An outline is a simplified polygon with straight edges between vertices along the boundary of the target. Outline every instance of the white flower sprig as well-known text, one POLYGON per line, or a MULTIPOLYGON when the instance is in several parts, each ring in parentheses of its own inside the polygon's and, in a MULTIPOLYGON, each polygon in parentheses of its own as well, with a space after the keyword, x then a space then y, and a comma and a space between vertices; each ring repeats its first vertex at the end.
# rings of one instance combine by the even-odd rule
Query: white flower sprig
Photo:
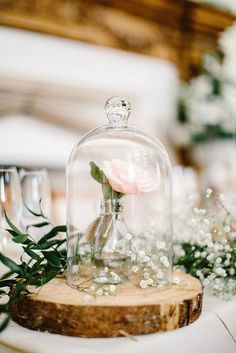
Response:
MULTIPOLYGON (((185 228, 185 233, 189 232, 190 238, 187 240, 175 240, 174 250, 175 256, 175 264, 182 267, 190 274, 199 278, 202 282, 204 286, 218 296, 227 300, 232 298, 236 293, 236 221, 224 204, 222 195, 216 196, 211 189, 206 189, 206 199, 207 203, 205 208, 198 208, 194 207, 186 213, 185 219, 182 215, 182 227, 185 228)), ((178 221, 178 233, 181 234, 181 227, 178 221)))

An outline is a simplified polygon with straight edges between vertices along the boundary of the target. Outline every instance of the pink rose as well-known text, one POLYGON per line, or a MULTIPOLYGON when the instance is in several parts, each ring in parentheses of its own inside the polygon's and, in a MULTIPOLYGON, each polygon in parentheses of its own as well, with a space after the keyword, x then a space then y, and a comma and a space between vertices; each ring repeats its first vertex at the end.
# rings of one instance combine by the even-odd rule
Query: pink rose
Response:
POLYGON ((147 171, 143 170, 140 168, 129 162, 126 162, 118 159, 114 159, 110 161, 103 161, 104 168, 102 169, 110 184, 113 190, 126 194, 137 194, 143 192, 149 192, 157 190, 159 186, 159 179, 158 183, 154 183, 150 175, 147 171))

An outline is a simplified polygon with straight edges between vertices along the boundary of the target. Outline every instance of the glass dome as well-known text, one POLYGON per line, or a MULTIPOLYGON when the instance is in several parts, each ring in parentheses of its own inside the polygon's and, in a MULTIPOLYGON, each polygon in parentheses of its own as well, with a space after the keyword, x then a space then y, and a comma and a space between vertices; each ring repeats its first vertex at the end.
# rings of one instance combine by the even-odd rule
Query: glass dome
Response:
POLYGON ((86 134, 73 149, 67 167, 67 213, 68 259, 67 282, 71 287, 80 289, 81 283, 87 283, 92 282, 90 288, 104 285, 115 285, 128 281, 132 281, 142 288, 150 286, 162 289, 168 287, 172 281, 172 257, 171 178, 171 167, 167 153, 161 143, 152 135, 140 128, 127 124, 131 109, 129 102, 118 97, 113 97, 106 102, 105 109, 108 120, 108 124, 93 130, 86 134))

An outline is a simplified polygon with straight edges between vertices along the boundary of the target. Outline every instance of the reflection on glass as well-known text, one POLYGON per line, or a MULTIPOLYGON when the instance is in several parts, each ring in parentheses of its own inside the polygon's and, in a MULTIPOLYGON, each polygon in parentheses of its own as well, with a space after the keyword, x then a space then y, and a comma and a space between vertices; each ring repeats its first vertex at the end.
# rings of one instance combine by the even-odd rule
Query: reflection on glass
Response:
POLYGON ((5 216, 5 212, 10 220, 15 224, 19 226, 20 218, 22 210, 22 201, 21 197, 20 184, 16 168, 0 168, 0 228, 0 250, 2 251, 6 245, 9 238, 8 232, 5 229, 8 227, 5 216))
MULTIPOLYGON (((20 170, 20 177, 21 187, 23 202, 23 209, 21 222, 24 230, 30 224, 35 224, 43 221, 42 217, 37 217, 32 213, 38 214, 42 214, 50 219, 51 209, 51 193, 49 180, 47 171, 44 169, 36 169, 34 170, 20 170), (33 213, 29 212, 32 211, 33 213)), ((35 229, 31 228, 31 234, 33 233, 39 235, 46 230, 45 229, 41 230, 42 229, 35 229)))

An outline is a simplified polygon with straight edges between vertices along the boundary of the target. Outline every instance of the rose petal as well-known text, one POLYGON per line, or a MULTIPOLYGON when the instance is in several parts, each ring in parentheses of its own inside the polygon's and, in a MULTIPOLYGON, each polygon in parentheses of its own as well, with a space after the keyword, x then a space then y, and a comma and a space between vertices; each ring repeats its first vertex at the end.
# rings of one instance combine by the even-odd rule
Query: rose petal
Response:
POLYGON ((140 192, 148 192, 157 190, 159 186, 158 182, 155 183, 148 172, 138 167, 130 162, 122 161, 118 159, 114 159, 110 161, 104 161, 103 164, 104 164, 103 171, 107 178, 113 190, 124 193, 129 194, 136 194, 140 192))

